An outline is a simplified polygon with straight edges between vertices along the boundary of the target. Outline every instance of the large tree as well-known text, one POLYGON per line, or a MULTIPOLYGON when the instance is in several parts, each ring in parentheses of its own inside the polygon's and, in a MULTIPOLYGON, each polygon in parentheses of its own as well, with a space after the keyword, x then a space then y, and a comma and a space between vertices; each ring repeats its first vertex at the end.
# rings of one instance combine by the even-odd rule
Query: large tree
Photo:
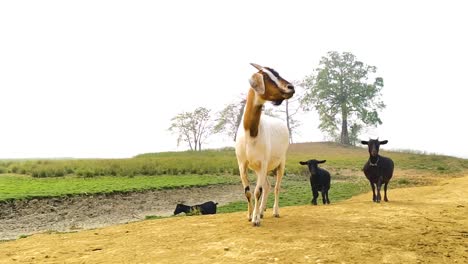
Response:
POLYGON ((333 137, 338 135, 337 131, 339 131, 339 141, 344 144, 351 144, 350 137, 348 130, 352 129, 352 141, 356 138, 363 125, 368 126, 374 126, 382 123, 377 112, 385 107, 384 103, 380 99, 380 93, 383 86, 383 78, 379 77, 373 77, 376 72, 376 67, 364 64, 363 62, 357 60, 353 54, 348 52, 339 53, 335 51, 331 51, 321 59, 319 66, 312 75, 306 77, 304 83, 307 89, 307 93, 302 100, 302 105, 305 110, 310 110, 312 107, 316 109, 320 118, 320 123, 319 128, 333 137))
POLYGON ((178 135, 177 141, 178 147, 181 142, 186 142, 190 148, 190 150, 201 151, 202 144, 204 143, 207 137, 213 133, 213 127, 212 123, 210 119, 210 110, 203 107, 199 107, 192 112, 183 112, 178 114, 171 119, 171 125, 168 130, 178 135))

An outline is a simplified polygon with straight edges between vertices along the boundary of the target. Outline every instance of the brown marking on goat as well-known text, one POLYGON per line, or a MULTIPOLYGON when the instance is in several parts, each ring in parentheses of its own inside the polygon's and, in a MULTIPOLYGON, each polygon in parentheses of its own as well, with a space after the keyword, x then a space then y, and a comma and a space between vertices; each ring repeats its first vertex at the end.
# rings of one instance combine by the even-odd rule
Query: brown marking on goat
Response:
POLYGON ((257 201, 258 200, 259 200, 262 194, 263 190, 263 189, 261 186, 258 191, 258 192, 255 193, 257 201))
POLYGON ((259 124, 262 111, 262 106, 264 105, 256 105, 254 104, 255 98, 255 93, 253 89, 250 89, 247 98, 245 109, 243 125, 245 130, 250 132, 250 136, 255 138, 258 134, 258 126, 259 124))

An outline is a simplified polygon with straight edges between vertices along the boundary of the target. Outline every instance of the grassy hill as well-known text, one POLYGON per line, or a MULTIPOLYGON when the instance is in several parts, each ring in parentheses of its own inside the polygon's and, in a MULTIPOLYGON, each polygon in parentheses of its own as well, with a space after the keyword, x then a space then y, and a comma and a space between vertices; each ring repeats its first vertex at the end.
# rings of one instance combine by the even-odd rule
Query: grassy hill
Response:
MULTIPOLYGON (((0 200, 31 198, 36 197, 49 197, 80 194, 126 192, 220 184, 240 184, 234 149, 228 148, 218 150, 152 153, 144 154, 128 159, 92 159, 0 161, 0 200)), ((326 142, 293 144, 290 146, 283 187, 284 193, 290 193, 282 198, 286 204, 301 204, 308 203, 310 196, 307 168, 298 164, 299 160, 316 159, 324 159, 328 161, 322 166, 332 172, 333 187, 329 198, 336 201, 369 190, 361 169, 368 157, 367 149, 326 142)), ((443 178, 461 175, 468 170, 468 160, 438 155, 425 155, 413 153, 389 152, 381 150, 381 154, 392 158, 395 162, 396 172, 389 188, 412 185, 426 185, 443 178)), ((253 182, 256 177, 250 176, 253 182)))

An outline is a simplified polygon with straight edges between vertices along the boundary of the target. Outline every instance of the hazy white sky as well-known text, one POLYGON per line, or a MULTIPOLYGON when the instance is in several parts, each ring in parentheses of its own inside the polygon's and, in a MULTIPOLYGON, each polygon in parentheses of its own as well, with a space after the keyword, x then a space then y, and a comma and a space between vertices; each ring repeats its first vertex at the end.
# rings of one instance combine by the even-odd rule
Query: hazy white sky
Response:
MULTIPOLYGON (((468 19, 465 1, 174 1, 0 1, 0 158, 53 157, 130 157, 140 153, 173 150, 185 150, 185 146, 176 147, 176 137, 167 132, 171 117, 183 111, 191 111, 200 105, 217 111, 249 89, 248 79, 255 70, 248 63, 253 62, 274 68, 288 81, 301 80, 316 68, 321 57, 331 50, 352 52, 359 60, 378 67, 378 75, 384 78, 383 99, 387 107, 381 114, 383 125, 362 135, 364 139, 377 136, 390 142, 385 148, 422 150, 468 158, 467 123, 467 107, 468 19)), ((316 113, 304 114, 299 141, 319 141, 324 139, 319 130, 316 113)), ((206 147, 232 145, 226 137, 223 144, 211 144, 206 147)))

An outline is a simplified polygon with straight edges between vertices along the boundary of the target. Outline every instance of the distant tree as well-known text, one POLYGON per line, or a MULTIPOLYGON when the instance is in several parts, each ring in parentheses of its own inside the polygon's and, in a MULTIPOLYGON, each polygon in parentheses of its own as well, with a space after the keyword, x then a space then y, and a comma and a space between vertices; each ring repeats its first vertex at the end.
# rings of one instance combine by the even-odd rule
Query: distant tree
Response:
POLYGON ((246 99, 239 99, 239 102, 229 104, 222 110, 217 114, 216 123, 214 127, 214 133, 224 133, 235 141, 236 139, 237 130, 240 124, 245 107, 246 99))
POLYGON ((210 110, 203 107, 199 107, 192 112, 183 112, 178 114, 171 119, 171 125, 168 130, 178 135, 177 142, 178 147, 181 142, 186 142, 190 148, 190 150, 201 151, 202 145, 205 141, 209 135, 213 134, 213 127, 212 123, 210 119, 210 110))
POLYGON ((364 125, 368 126, 382 124, 377 112, 385 107, 384 103, 380 99, 380 93, 383 86, 383 78, 377 77, 372 81, 368 81, 376 71, 376 67, 367 65, 360 61, 351 53, 345 52, 340 54, 335 51, 331 51, 321 59, 319 66, 312 75, 306 77, 304 83, 307 89, 307 93, 301 101, 303 109, 308 110, 312 107, 317 110, 320 118, 320 123, 319 128, 330 135, 337 135, 337 131, 340 131, 339 141, 344 144, 350 144, 351 142, 349 131, 351 129, 353 141, 359 135, 357 135, 364 125), (338 129, 341 124, 341 130, 338 129))
POLYGON ((359 135, 361 130, 362 130, 363 126, 362 125, 358 123, 355 123, 350 126, 350 132, 349 136, 350 144, 354 146, 356 146, 360 141, 359 135))
POLYGON ((301 110, 301 104, 302 98, 304 94, 301 88, 304 86, 303 83, 297 81, 293 81, 293 86, 294 84, 296 92, 293 97, 285 101, 284 108, 280 108, 279 111, 283 113, 285 118, 286 124, 289 131, 289 139, 290 143, 294 143, 293 136, 297 133, 297 129, 302 123, 295 117, 301 110))

